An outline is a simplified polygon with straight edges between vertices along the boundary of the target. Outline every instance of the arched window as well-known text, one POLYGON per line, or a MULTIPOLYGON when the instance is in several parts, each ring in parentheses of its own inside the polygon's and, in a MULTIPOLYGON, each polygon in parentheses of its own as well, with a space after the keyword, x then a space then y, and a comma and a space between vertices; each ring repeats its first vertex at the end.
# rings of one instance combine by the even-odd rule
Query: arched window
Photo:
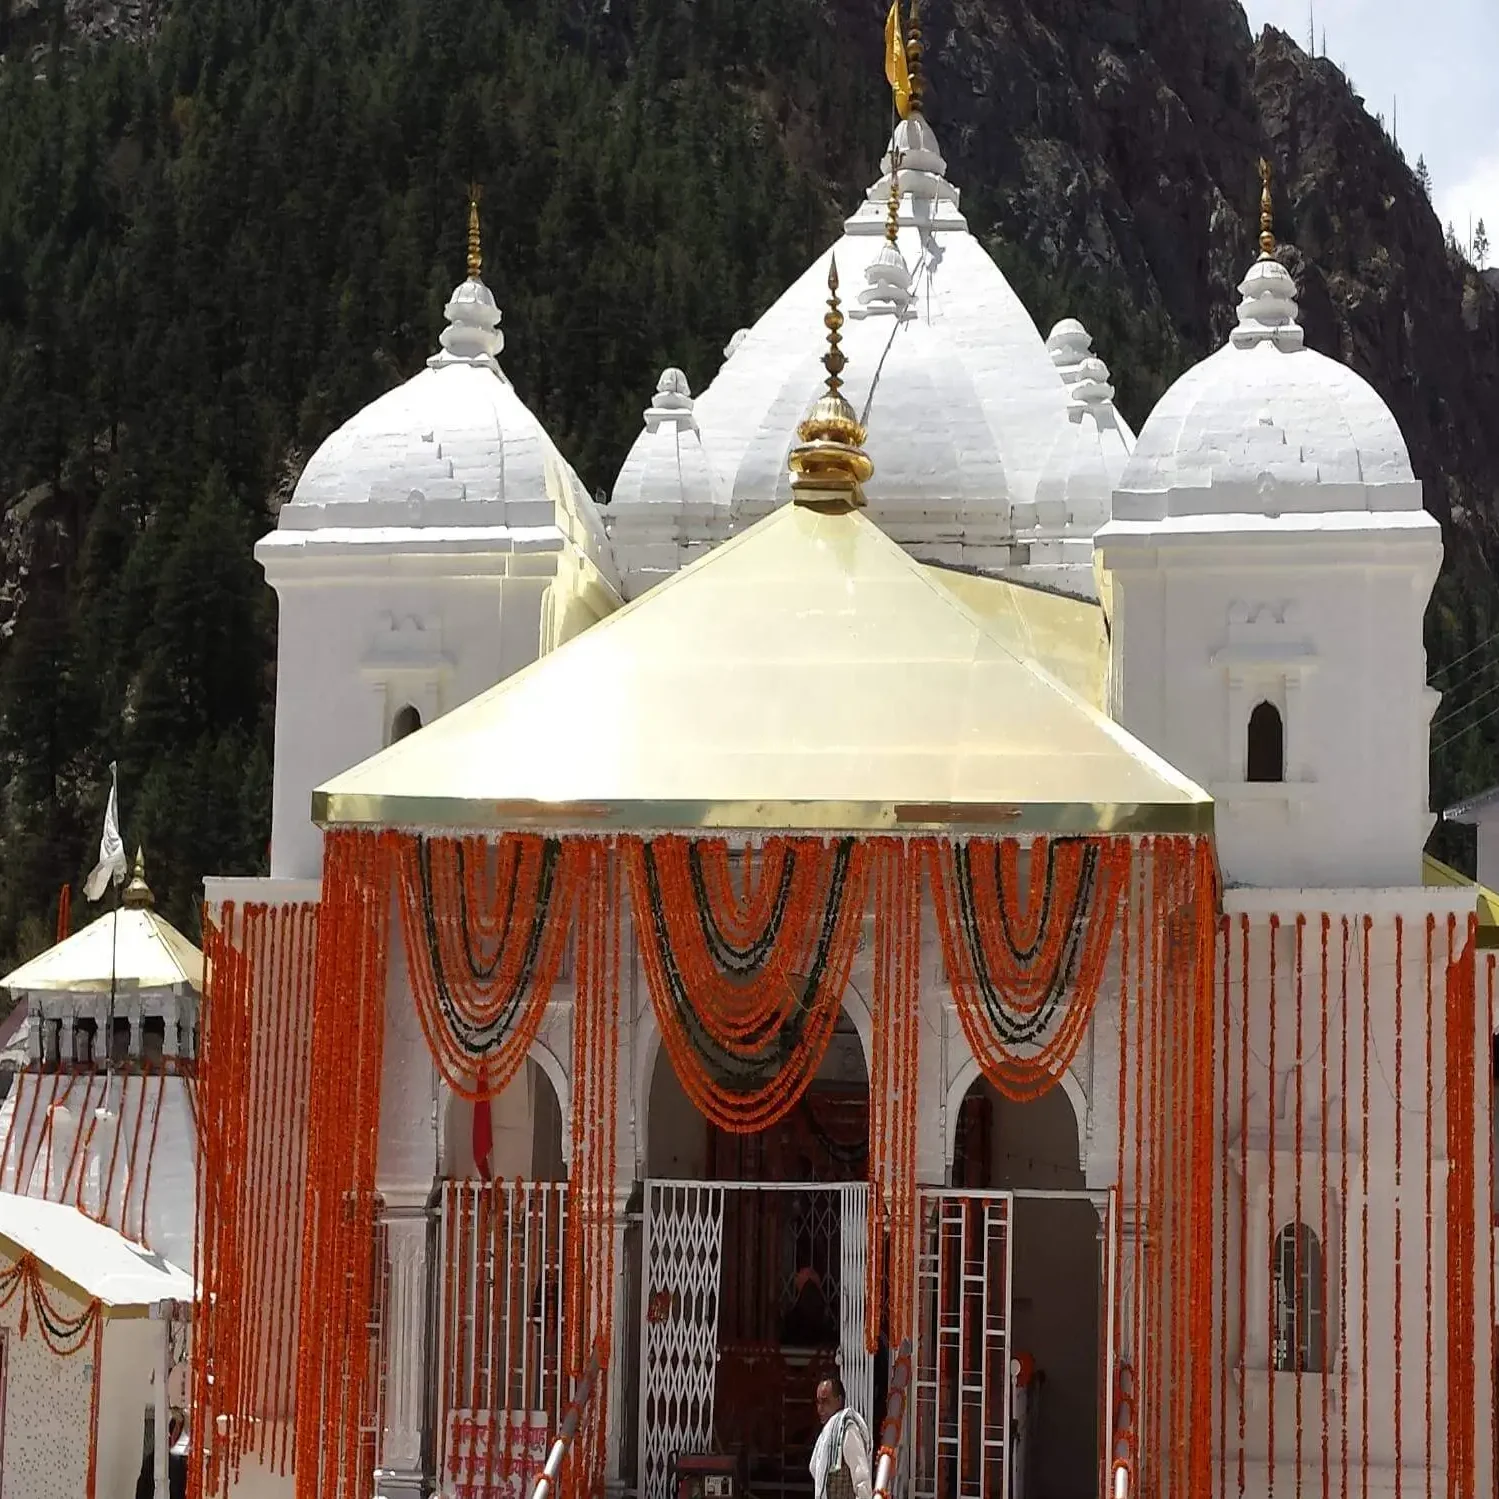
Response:
POLYGON ((1327 1335, 1325 1296, 1326 1285, 1323 1249, 1315 1233, 1305 1223, 1285 1226, 1276 1237, 1272 1253, 1275 1340, 1273 1351, 1273 1367, 1277 1372, 1318 1373, 1325 1372, 1327 1335))
POLYGON ((1249 782, 1276 783, 1284 781, 1284 734, 1282 717, 1278 709, 1271 703, 1262 700, 1253 710, 1249 719, 1247 734, 1246 777, 1249 782))
POLYGON ((420 729, 422 725, 421 715, 415 706, 408 704, 397 711, 392 723, 390 743, 394 744, 420 729))

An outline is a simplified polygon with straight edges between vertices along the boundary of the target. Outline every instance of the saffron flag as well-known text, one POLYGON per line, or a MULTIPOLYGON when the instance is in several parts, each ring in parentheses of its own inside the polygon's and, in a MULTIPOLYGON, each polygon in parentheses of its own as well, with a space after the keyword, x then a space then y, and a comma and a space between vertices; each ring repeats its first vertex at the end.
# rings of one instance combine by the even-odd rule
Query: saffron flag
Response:
POLYGON ((911 108, 911 87, 906 49, 899 9, 899 0, 893 0, 886 24, 886 76, 893 92, 896 110, 901 119, 908 118, 911 108))
POLYGON ((120 884, 126 877, 128 865, 119 827, 117 799, 117 764, 111 762, 111 783, 98 862, 85 883, 84 890, 89 901, 96 901, 101 898, 111 883, 120 884))

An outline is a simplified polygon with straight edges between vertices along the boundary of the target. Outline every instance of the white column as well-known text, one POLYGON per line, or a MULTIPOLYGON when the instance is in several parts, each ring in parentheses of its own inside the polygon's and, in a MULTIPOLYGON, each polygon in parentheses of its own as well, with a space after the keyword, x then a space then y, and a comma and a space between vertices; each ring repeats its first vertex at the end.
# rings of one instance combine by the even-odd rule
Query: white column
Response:
POLYGON ((386 1396, 376 1487, 380 1499, 419 1499, 424 1494, 428 1380, 428 1332, 431 1308, 430 1277, 430 1212, 425 1200, 388 1193, 383 1218, 389 1264, 389 1289, 385 1308, 386 1396))

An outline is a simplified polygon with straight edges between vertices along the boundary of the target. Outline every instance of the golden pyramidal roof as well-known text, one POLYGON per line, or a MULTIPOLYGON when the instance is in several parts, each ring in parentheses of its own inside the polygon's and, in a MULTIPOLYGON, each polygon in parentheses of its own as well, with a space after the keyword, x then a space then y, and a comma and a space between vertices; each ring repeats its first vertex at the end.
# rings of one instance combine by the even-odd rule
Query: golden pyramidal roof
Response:
POLYGON ((1210 797, 1013 646, 1016 634, 965 602, 970 585, 947 586, 890 540, 860 509, 786 505, 550 655, 315 791, 312 814, 319 824, 482 830, 513 828, 685 830, 700 828, 872 830, 1185 831, 1211 827, 1210 797))

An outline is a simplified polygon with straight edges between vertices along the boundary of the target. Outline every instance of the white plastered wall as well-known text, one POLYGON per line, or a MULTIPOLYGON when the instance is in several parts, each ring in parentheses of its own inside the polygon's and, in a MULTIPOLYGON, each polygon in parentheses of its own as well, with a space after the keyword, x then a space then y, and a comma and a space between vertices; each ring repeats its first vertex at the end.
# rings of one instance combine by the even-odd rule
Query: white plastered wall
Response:
POLYGON ((1428 728, 1437 697, 1427 688, 1422 619, 1441 558, 1440 532, 1420 512, 1358 517, 1337 527, 1267 522, 1245 516, 1124 529, 1116 522, 1100 545, 1112 587, 1111 715, 1215 797, 1215 839, 1225 880, 1231 885, 1379 888, 1419 884, 1421 852, 1433 822, 1428 809, 1428 728), (1260 701, 1271 701, 1284 720, 1285 771, 1282 783, 1249 783, 1245 763, 1248 717, 1260 701))

